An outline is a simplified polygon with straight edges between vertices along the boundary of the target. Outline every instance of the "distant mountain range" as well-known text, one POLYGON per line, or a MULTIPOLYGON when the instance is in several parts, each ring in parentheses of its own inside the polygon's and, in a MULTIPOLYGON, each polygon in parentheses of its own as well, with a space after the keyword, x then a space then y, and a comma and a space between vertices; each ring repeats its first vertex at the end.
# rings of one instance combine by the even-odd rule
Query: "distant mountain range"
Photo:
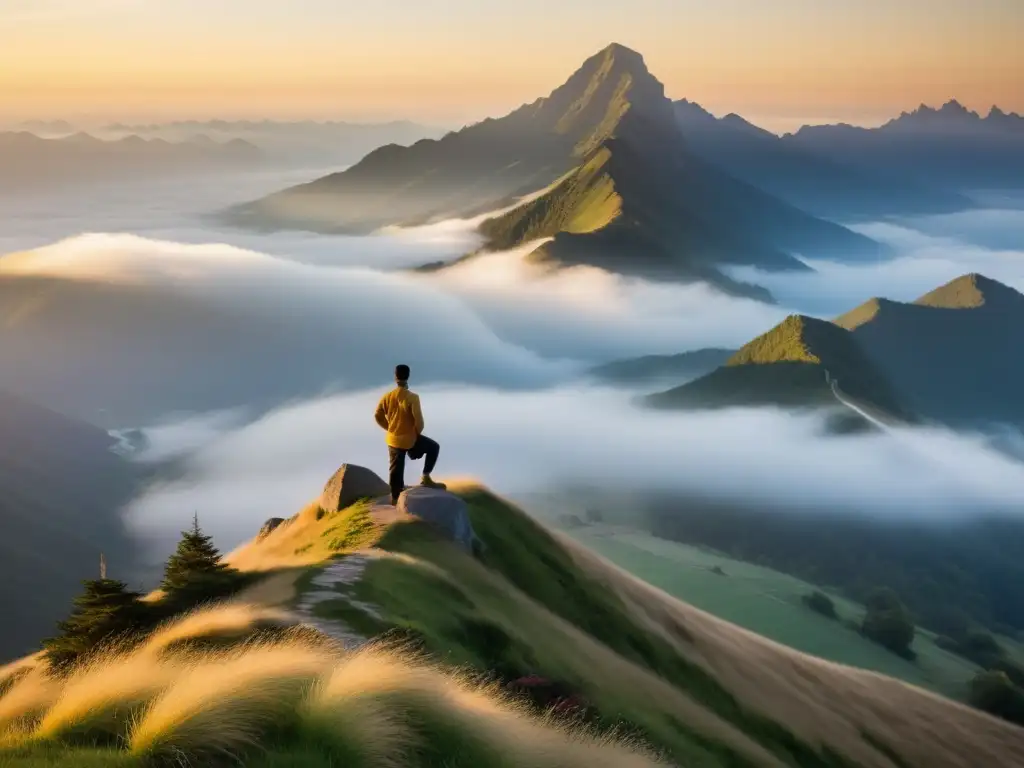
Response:
POLYGON ((54 632, 56 620, 66 617, 72 599, 80 590, 80 580, 98 577, 100 553, 105 554, 112 577, 130 580, 138 563, 133 544, 123 526, 118 510, 132 498, 138 478, 133 467, 110 451, 114 442, 103 430, 66 417, 4 392, 0 392, 0 526, 0 614, 4 616, 0 642, 0 662, 35 648, 40 640, 54 632))
POLYGON ((255 145, 274 159, 315 162, 325 165, 354 163, 377 147, 389 144, 408 145, 425 138, 438 138, 446 132, 443 128, 424 125, 409 121, 396 121, 377 123, 361 123, 338 121, 285 121, 211 120, 140 124, 112 123, 99 128, 96 133, 103 136, 118 137, 131 134, 174 141, 185 141, 196 136, 206 135, 221 141, 239 138, 255 145))
POLYGON ((1024 338, 1024 294, 979 274, 962 276, 909 304, 874 298, 831 322, 795 314, 747 344, 717 369, 696 380, 647 397, 647 404, 660 408, 696 408, 770 404, 801 407, 836 407, 839 395, 893 420, 915 421, 921 418, 961 426, 1001 423, 1024 424, 1024 365, 1019 354, 1024 338))
POLYGON ((841 155, 826 156, 756 126, 734 113, 718 118, 697 104, 684 99, 675 103, 676 115, 690 148, 704 159, 719 166, 734 175, 815 215, 842 220, 877 219, 883 217, 904 214, 946 213, 973 207, 972 201, 961 194, 931 186, 885 168, 864 168, 848 164, 841 155))
POLYGON ((716 269, 723 264, 747 264, 769 269, 806 269, 791 253, 846 258, 877 257, 883 248, 869 239, 811 215, 728 174, 689 151, 661 83, 650 74, 640 54, 615 43, 588 59, 577 72, 549 95, 498 119, 489 119, 434 141, 424 140, 409 147, 385 146, 371 153, 352 168, 238 207, 229 213, 235 223, 262 228, 296 228, 327 232, 367 233, 388 225, 416 225, 453 217, 472 217, 511 205, 529 194, 527 202, 480 225, 487 249, 504 249, 546 239, 530 258, 554 265, 590 264, 622 273, 685 280, 703 279, 728 291, 767 298, 765 291, 735 283, 716 269))
POLYGON ((911 112, 907 112, 877 128, 865 128, 842 124, 804 127, 781 138, 785 144, 852 167, 867 173, 898 174, 907 178, 957 191, 1024 187, 1024 117, 994 108, 984 117, 953 100, 936 109, 923 105, 911 112))
POLYGON ((250 143, 237 139, 221 143, 202 136, 178 144, 158 139, 145 139, 134 135, 112 141, 103 141, 89 134, 79 133, 58 139, 45 139, 28 132, 0 133, 0 192, 21 192, 70 184, 171 174, 200 170, 208 171, 253 166, 264 162, 263 153, 250 143))

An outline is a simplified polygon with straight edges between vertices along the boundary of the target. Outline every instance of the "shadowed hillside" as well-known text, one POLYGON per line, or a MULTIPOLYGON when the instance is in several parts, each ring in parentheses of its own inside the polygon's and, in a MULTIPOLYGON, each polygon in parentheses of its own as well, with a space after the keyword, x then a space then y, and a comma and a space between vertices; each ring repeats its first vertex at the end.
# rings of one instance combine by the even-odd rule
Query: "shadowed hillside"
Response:
POLYGON ((135 565, 134 545, 130 542, 117 511, 131 498, 136 480, 133 469, 110 450, 115 442, 102 430, 66 417, 0 391, 0 526, 0 614, 3 618, 0 634, 0 661, 28 651, 50 632, 84 579, 98 575, 100 553, 105 553, 113 571, 124 577, 131 574, 135 565))
POLYGON ((1024 294, 976 273, 962 276, 908 304, 875 298, 834 320, 837 325, 849 329, 856 340, 899 390, 905 393, 909 407, 935 420, 959 424, 994 422, 1024 423, 1024 361, 1019 354, 1024 337, 1024 294))
POLYGON ((386 146, 370 154, 351 169, 276 194, 232 211, 234 221, 259 227, 294 227, 333 232, 366 232, 388 225, 409 225, 486 213, 543 190, 532 200, 481 225, 487 248, 507 248, 551 237, 534 257, 557 264, 589 263, 620 272, 690 280, 707 279, 727 289, 765 297, 765 293, 734 284, 714 269, 721 263, 752 264, 773 269, 805 269, 790 253, 847 258, 878 254, 882 246, 838 226, 813 217, 721 171, 688 151, 661 83, 649 73, 641 55, 615 43, 587 60, 565 83, 550 94, 499 119, 489 119, 434 141, 422 141, 408 148, 386 146))

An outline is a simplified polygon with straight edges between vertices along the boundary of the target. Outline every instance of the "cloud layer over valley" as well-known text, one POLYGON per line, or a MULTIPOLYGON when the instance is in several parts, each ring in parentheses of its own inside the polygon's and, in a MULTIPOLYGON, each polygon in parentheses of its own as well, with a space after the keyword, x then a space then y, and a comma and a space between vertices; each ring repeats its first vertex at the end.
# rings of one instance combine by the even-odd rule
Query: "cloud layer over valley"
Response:
MULTIPOLYGON (((477 387, 417 386, 424 403, 428 434, 442 443, 439 475, 479 477, 499 491, 512 494, 580 486, 621 494, 669 491, 813 511, 856 512, 882 516, 956 517, 965 514, 1024 509, 1024 466, 989 448, 983 439, 940 430, 902 431, 841 438, 826 436, 821 417, 766 408, 671 414, 636 409, 624 392, 571 386, 543 391, 501 392, 477 387)), ((316 497, 326 480, 342 462, 360 463, 386 475, 386 456, 381 433, 371 417, 379 392, 373 390, 320 399, 281 409, 243 427, 225 430, 220 437, 187 459, 183 478, 153 487, 128 512, 134 529, 166 546, 193 509, 222 543, 231 546, 252 535, 266 517, 291 515, 316 497)), ((152 451, 165 456, 179 446, 178 436, 153 434, 152 451)), ((414 482, 418 464, 412 464, 406 480, 414 482)))
POLYGON ((93 199, 18 201, 0 237, 0 385, 108 427, 149 427, 149 460, 181 459, 174 478, 143 493, 128 513, 135 529, 165 549, 195 509, 223 547, 252 535, 266 517, 290 515, 315 496, 329 475, 345 460, 386 470, 386 454, 371 412, 397 361, 412 365, 431 433, 443 446, 439 474, 475 476, 509 495, 574 483, 623 492, 662 489, 821 510, 943 516, 1024 507, 1024 471, 979 437, 934 431, 827 438, 820 417, 759 410, 670 415, 639 410, 630 400, 635 393, 588 388, 579 382, 586 368, 611 359, 741 345, 794 311, 831 318, 875 295, 910 300, 965 272, 976 271, 1024 290, 1023 211, 1007 209, 863 226, 860 231, 896 246, 897 259, 848 266, 807 257, 815 272, 769 274, 736 269, 735 276, 765 285, 779 300, 777 307, 726 296, 703 285, 656 284, 585 267, 550 273, 523 260, 524 251, 482 255, 439 273, 413 273, 403 268, 462 255, 479 246, 470 221, 454 221, 367 238, 237 232, 197 215, 283 185, 280 179, 239 179, 206 189, 166 184, 149 188, 98 190, 93 199))

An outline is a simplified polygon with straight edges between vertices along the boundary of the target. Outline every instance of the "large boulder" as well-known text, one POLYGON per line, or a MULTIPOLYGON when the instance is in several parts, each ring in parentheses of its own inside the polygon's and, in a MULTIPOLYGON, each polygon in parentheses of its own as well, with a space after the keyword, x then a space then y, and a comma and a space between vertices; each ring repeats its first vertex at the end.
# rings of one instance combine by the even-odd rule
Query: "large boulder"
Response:
POLYGON ((375 498, 390 492, 388 484, 371 470, 357 465, 343 464, 325 485, 320 500, 320 508, 328 514, 342 510, 363 498, 375 498))
POLYGON ((462 499, 444 490, 420 486, 406 489, 400 496, 398 502, 399 513, 420 519, 431 525, 447 538, 457 544, 471 555, 479 549, 480 543, 472 528, 467 505, 462 499))

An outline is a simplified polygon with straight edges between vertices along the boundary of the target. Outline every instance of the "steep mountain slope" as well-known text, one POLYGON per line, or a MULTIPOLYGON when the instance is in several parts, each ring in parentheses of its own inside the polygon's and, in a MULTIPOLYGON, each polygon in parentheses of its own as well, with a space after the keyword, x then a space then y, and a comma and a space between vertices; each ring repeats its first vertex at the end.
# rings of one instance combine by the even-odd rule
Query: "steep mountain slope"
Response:
POLYGON ((927 417, 954 423, 1006 421, 1024 424, 1024 361, 1019 354, 1024 337, 1024 295, 996 281, 977 274, 968 273, 908 304, 875 298, 834 320, 837 325, 849 329, 867 354, 906 397, 908 405, 927 417))
POLYGON ((830 381, 835 380, 845 395, 896 418, 908 418, 909 414, 878 367, 869 359, 851 333, 831 323, 800 315, 791 315, 779 325, 740 348, 723 366, 697 380, 646 398, 649 405, 663 408, 718 407, 737 405, 771 404, 793 406, 835 406, 836 400, 830 381))
POLYGON ((995 107, 984 118, 953 100, 937 109, 922 105, 911 113, 905 112, 879 128, 864 128, 846 125, 805 126, 795 133, 782 137, 785 143, 869 172, 897 173, 953 190, 996 188, 1021 188, 1024 175, 1024 133, 1020 116, 1007 114, 995 107))
POLYGON ((287 564, 286 554, 305 566, 331 556, 325 540, 372 548, 335 562, 330 571, 349 561, 356 573, 333 585, 324 570, 311 580, 289 570, 271 575, 260 594, 288 601, 291 583, 322 600, 315 610, 318 622, 346 622, 367 637, 399 633, 434 658, 488 674, 491 679, 542 677, 587 702, 592 720, 603 728, 613 723, 641 737, 677 765, 893 768, 897 766, 966 767, 983 755, 994 761, 1024 761, 1024 731, 893 679, 840 666, 792 651, 713 617, 639 581, 580 546, 538 524, 526 514, 478 486, 462 484, 455 492, 468 503, 471 525, 484 546, 478 557, 470 556, 416 519, 344 512, 319 517, 312 508, 233 554, 236 562, 287 564))
POLYGON ((146 140, 134 134, 115 141, 104 141, 84 133, 59 138, 45 139, 27 132, 14 133, 0 133, 0 193, 22 193, 38 190, 47 190, 72 184, 92 183, 190 172, 254 167, 263 161, 263 153, 254 145, 238 139, 221 142, 190 141, 173 143, 158 139, 146 140))
POLYGON ((851 257, 878 253, 880 245, 836 225, 819 220, 719 170, 687 151, 661 83, 649 73, 640 54, 614 43, 591 58, 550 96, 524 106, 502 118, 487 120, 436 141, 422 141, 408 148, 388 146, 371 153, 353 168, 240 207, 230 214, 235 221, 256 226, 309 228, 314 230, 366 232, 390 224, 409 225, 451 217, 482 214, 543 189, 539 197, 481 226, 487 248, 506 248, 550 236, 538 257, 559 264, 592 263, 622 272, 695 279, 706 278, 736 289, 713 269, 719 264, 733 262, 772 268, 802 268, 790 252, 851 257))
POLYGON ((0 545, 0 660, 28 650, 53 631, 56 620, 63 618, 83 579, 97 576, 100 552, 106 555, 113 575, 130 579, 136 563, 133 546, 124 529, 118 511, 130 498, 137 482, 133 469, 109 450, 115 442, 100 429, 73 420, 6 393, 0 392, 0 524, 3 530, 0 545))
POLYGON ((735 114, 717 118, 697 104, 684 99, 674 103, 676 115, 688 145, 696 154, 736 176, 815 215, 846 220, 908 214, 951 212, 972 207, 972 201, 958 194, 939 190, 902 178, 897 174, 858 169, 835 159, 819 155, 752 124, 735 114))

